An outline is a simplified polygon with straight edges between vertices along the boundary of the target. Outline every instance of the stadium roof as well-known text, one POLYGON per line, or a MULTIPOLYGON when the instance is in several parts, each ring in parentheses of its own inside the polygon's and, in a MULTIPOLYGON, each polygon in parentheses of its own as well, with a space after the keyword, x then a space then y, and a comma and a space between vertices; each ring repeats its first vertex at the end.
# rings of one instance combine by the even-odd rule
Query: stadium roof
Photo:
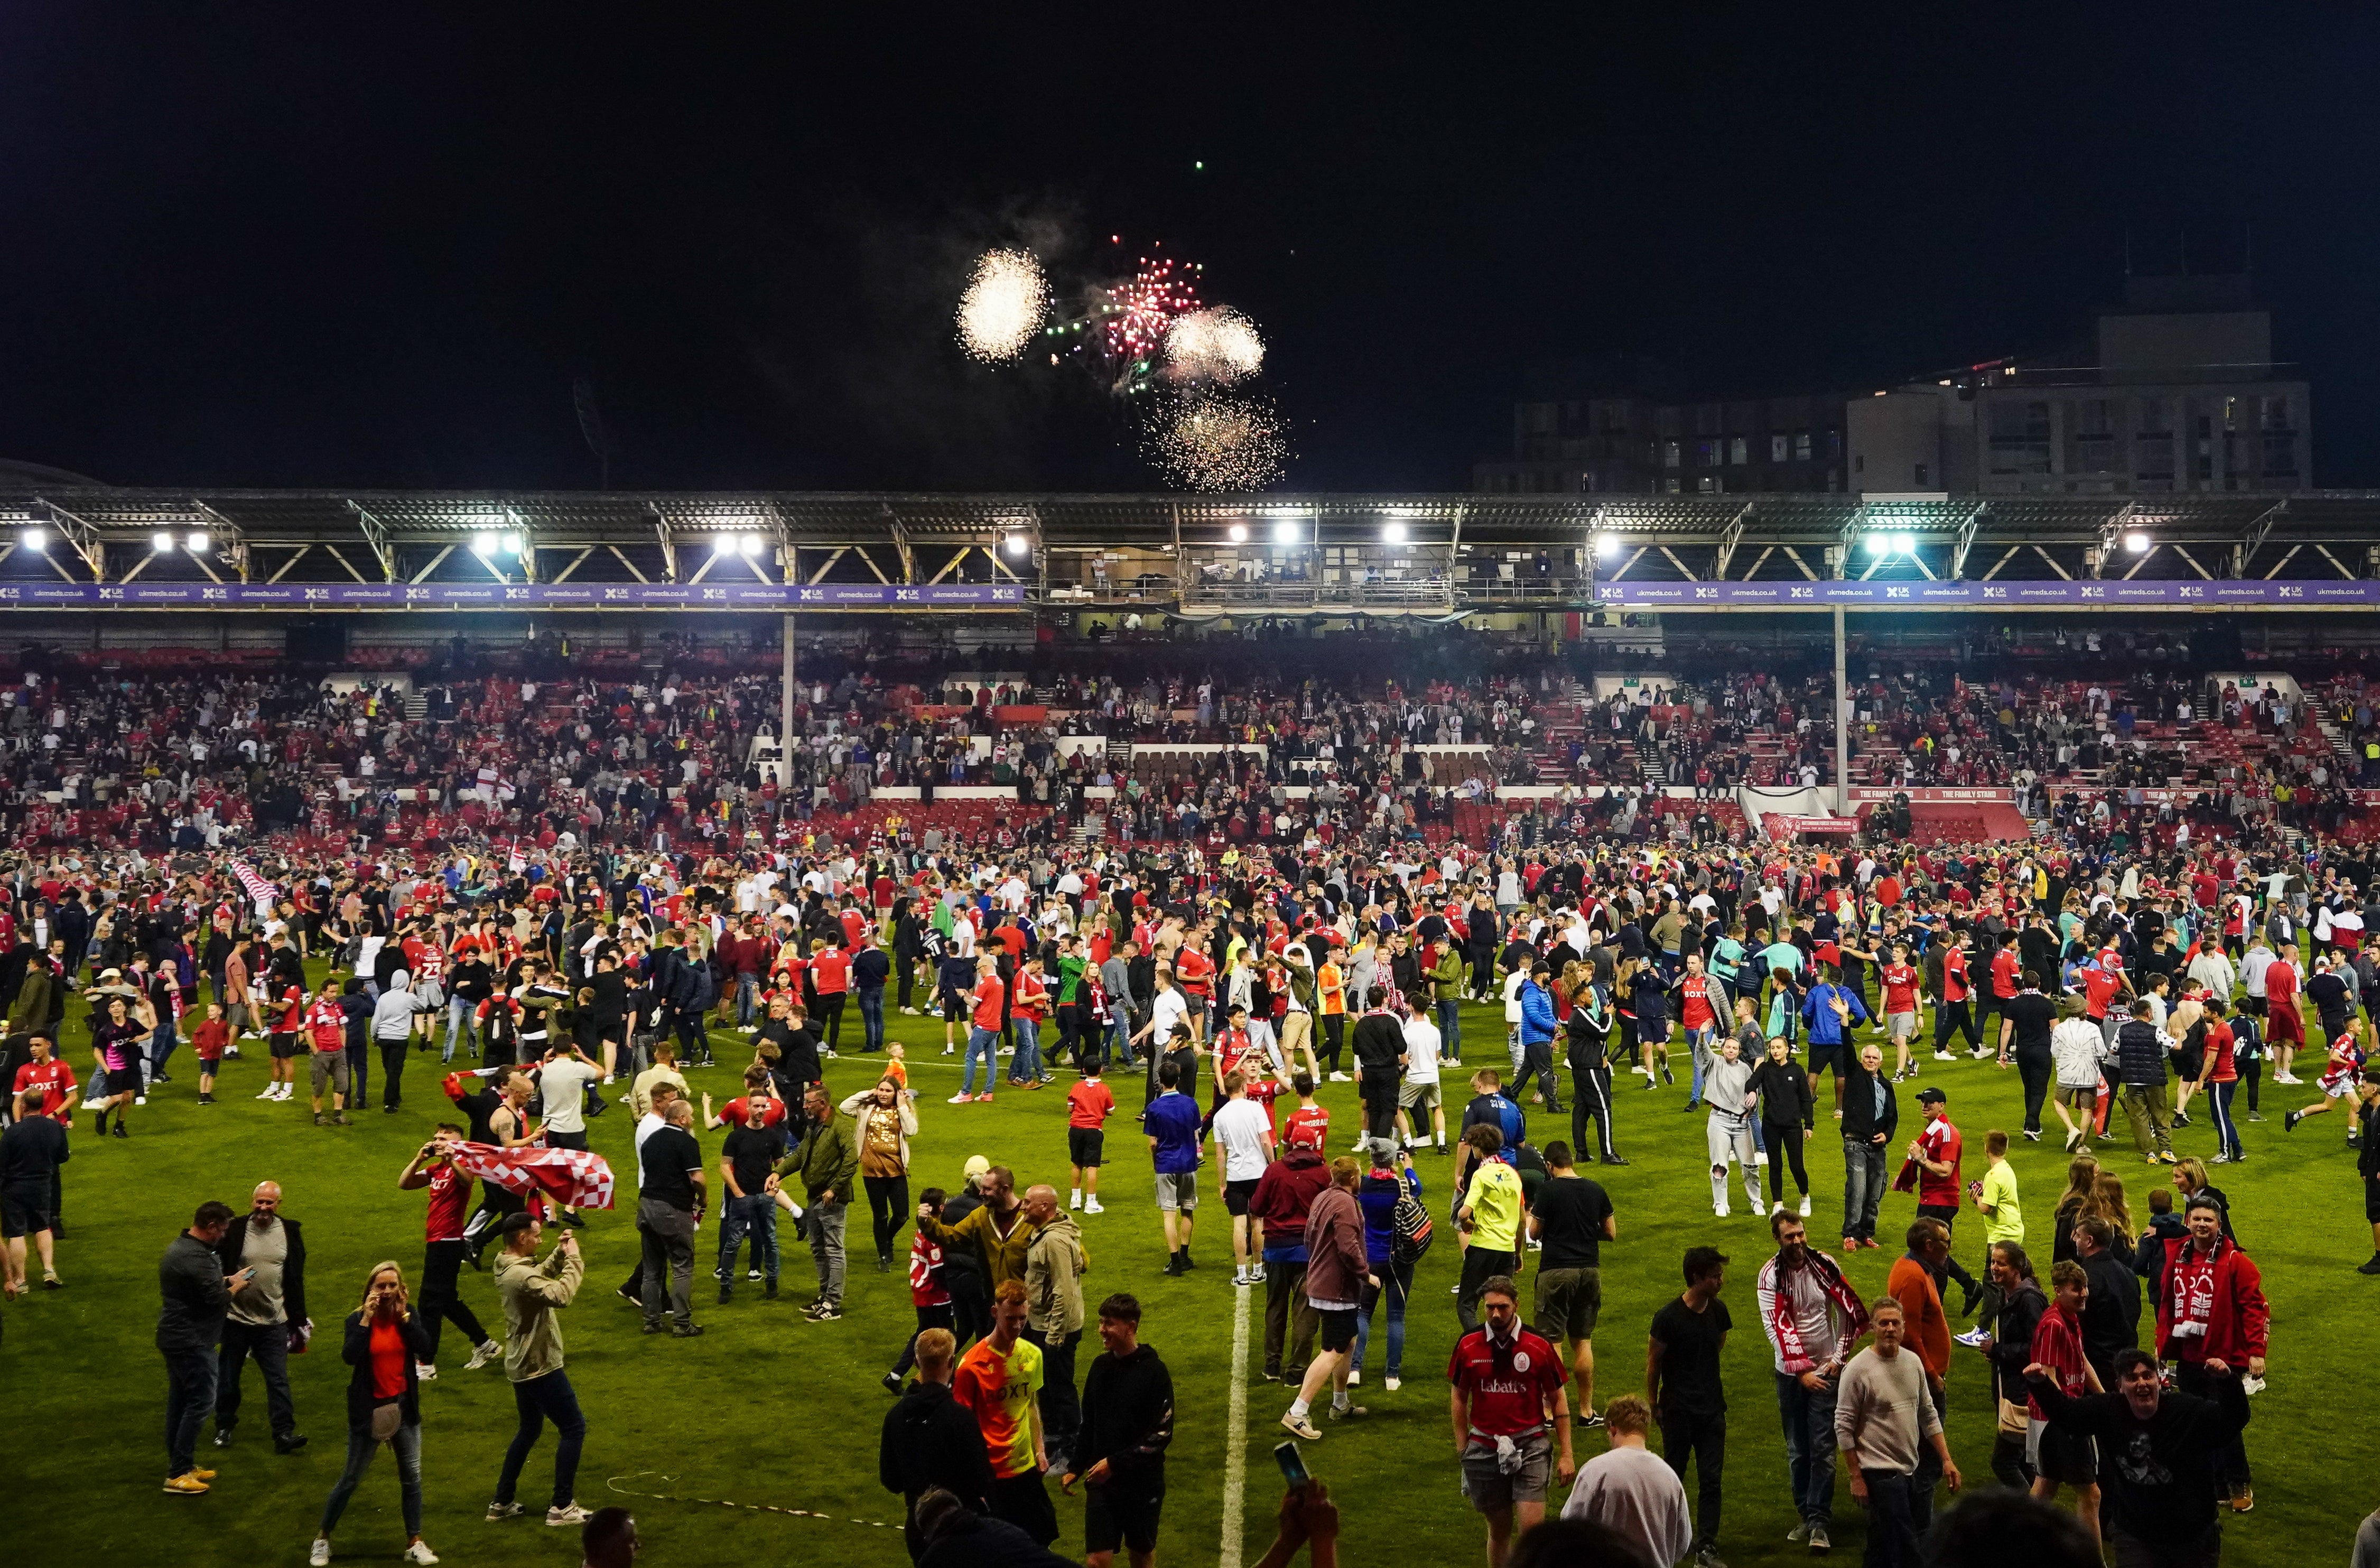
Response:
POLYGON ((2380 492, 2312 492, 2288 495, 2047 496, 1299 494, 1207 495, 168 489, 110 487, 0 468, 0 583, 543 584, 1014 585, 1019 600, 1160 599, 1233 598, 1223 584, 1309 579, 1283 561, 1304 552, 1415 602, 1488 603, 1515 582, 1536 597, 1618 584, 1807 582, 1902 577, 1925 583, 2380 578, 2380 492), (37 529, 46 549, 23 548, 37 529))

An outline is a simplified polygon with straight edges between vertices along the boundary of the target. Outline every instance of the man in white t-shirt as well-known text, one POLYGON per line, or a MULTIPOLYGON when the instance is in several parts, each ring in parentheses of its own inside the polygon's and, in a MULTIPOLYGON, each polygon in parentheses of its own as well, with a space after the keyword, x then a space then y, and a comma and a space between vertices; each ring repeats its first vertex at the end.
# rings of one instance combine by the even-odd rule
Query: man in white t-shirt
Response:
POLYGON ((1221 1197, 1232 1218, 1236 1284, 1262 1283, 1262 1222, 1248 1213, 1248 1202, 1273 1157, 1273 1131, 1266 1107, 1246 1097, 1247 1077, 1236 1068, 1223 1077, 1228 1101, 1216 1112, 1212 1125, 1221 1197))
POLYGON ((1406 1147, 1421 1147, 1421 1118, 1426 1112, 1432 1123, 1435 1149, 1442 1155, 1446 1150, 1445 1115, 1439 1086, 1442 1039, 1439 1030, 1423 1014, 1416 1012, 1406 1019, 1402 1027, 1405 1043, 1403 1076, 1399 1088, 1399 1107, 1407 1119, 1405 1136, 1406 1147))

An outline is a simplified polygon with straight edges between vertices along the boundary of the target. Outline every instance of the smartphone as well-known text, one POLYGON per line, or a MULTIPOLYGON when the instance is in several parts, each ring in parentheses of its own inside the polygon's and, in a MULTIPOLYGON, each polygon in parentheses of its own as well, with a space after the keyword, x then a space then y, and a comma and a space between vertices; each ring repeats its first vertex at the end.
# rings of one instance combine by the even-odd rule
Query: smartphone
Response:
POLYGON ((1279 1443, 1273 1452, 1287 1484, 1293 1489, 1308 1486, 1312 1478, 1305 1464, 1296 1441, 1291 1440, 1279 1443))

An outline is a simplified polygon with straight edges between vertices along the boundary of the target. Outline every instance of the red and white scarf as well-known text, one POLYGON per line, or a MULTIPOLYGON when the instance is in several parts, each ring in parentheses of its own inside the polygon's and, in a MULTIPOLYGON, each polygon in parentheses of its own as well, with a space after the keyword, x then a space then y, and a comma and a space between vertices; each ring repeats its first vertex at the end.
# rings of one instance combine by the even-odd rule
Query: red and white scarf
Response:
MULTIPOLYGON (((1794 1295, 1790 1281, 1792 1271, 1779 1259, 1772 1298, 1772 1331, 1780 1356, 1789 1371, 1796 1372, 1813 1367, 1819 1358, 1807 1348, 1796 1319, 1794 1295)), ((1868 1319, 1865 1306, 1831 1258, 1820 1251, 1807 1249, 1803 1266, 1846 1321, 1846 1338, 1855 1340, 1865 1329, 1868 1319)))

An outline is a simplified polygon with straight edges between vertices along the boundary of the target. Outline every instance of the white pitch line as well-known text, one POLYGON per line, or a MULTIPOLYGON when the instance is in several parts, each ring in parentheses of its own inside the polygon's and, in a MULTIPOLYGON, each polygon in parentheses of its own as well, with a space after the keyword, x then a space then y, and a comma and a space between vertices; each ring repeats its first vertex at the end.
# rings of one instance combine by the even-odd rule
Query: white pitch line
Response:
POLYGON ((1243 1550, 1249 1338, 1253 1288, 1245 1284, 1236 1287, 1232 1380, 1222 1492, 1222 1533, 1219 1552, 1219 1568, 1242 1568, 1243 1550))

